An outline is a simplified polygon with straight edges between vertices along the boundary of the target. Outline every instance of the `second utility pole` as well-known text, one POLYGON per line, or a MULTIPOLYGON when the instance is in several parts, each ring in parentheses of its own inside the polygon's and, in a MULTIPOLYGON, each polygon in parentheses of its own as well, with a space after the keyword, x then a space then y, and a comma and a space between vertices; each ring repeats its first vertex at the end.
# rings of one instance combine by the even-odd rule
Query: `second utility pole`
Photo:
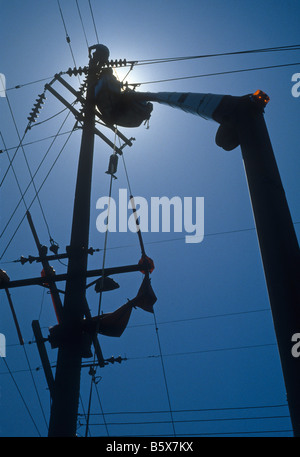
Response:
POLYGON ((92 178, 95 118, 94 109, 94 89, 96 73, 96 62, 90 58, 87 80, 87 87, 86 102, 84 108, 84 120, 78 168, 75 196, 69 259, 62 320, 63 340, 58 351, 57 365, 55 379, 53 400, 51 410, 48 437, 60 436, 69 437, 76 436, 77 417, 80 388, 81 365, 83 346, 82 321, 84 317, 84 308, 86 292, 86 278, 89 236, 91 183, 92 178))

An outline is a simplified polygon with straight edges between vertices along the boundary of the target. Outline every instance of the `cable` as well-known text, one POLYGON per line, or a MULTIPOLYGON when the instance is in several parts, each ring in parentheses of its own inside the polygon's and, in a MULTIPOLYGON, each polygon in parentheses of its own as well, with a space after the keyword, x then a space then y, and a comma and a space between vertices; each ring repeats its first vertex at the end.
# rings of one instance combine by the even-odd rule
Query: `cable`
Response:
MULTIPOLYGON (((265 308, 263 309, 254 310, 246 311, 236 312, 220 314, 199 317, 195 317, 183 319, 179 319, 170 321, 164 321, 159 323, 159 325, 178 323, 187 322, 191 321, 207 319, 224 317, 241 315, 245 314, 261 312, 266 312, 266 311, 270 312, 270 308, 265 308)), ((127 326, 127 328, 133 328, 154 325, 150 323, 146 323, 144 324, 136 324, 127 326)))
POLYGON ((41 435, 37 426, 36 422, 35 422, 33 417, 25 400, 15 379, 5 359, 5 357, 0 357, 3 361, 5 364, 7 369, 16 388, 25 407, 34 426, 39 436, 41 437, 41 435))
MULTIPOLYGON (((177 61, 181 61, 193 59, 208 58, 210 57, 225 56, 253 53, 265 52, 284 51, 291 51, 300 49, 300 45, 292 45, 288 46, 283 46, 270 48, 249 50, 243 51, 228 52, 224 53, 217 53, 204 55, 192 56, 181 57, 163 58, 153 59, 137 60, 130 63, 131 67, 137 65, 142 65, 160 63, 165 63, 177 61)), ((47 77, 49 78, 45 78, 33 81, 27 83, 19 84, 13 87, 7 88, 6 87, 6 91, 8 91, 22 88, 23 87, 52 79, 52 77, 47 77)), ((87 39, 85 34, 86 43, 88 44, 87 39)))
POLYGON ((167 380, 163 357, 162 353, 160 340, 159 336, 157 323, 155 313, 153 312, 155 328, 156 332, 160 355, 159 355, 161 362, 164 380, 166 391, 169 406, 169 410, 171 418, 171 420, 174 436, 176 436, 175 426, 173 416, 172 410, 170 397, 167 380))
POLYGON ((96 26, 93 12, 91 2, 92 1, 88 0, 91 14, 94 27, 96 37, 97 41, 98 45, 99 43, 99 39, 96 26))
MULTIPOLYGON (((73 132, 73 130, 72 130, 63 146, 62 147, 55 160, 49 170, 46 176, 40 186, 37 192, 38 193, 39 193, 45 183, 51 172, 56 163, 63 151, 71 136, 73 132)), ((7 250, 15 236, 21 225, 26 216, 26 214, 25 214, 18 225, 10 239, 1 255, 0 260, 2 259, 7 250)), ((30 209, 35 200, 36 196, 32 199, 30 206, 29 204, 28 209, 30 209)))
POLYGON ((48 429, 48 424, 45 415, 43 407, 41 401, 36 384, 34 379, 33 374, 31 367, 26 349, 24 345, 23 344, 23 348, 25 356, 29 369, 34 387, 38 400, 42 413, 46 425, 47 431, 48 429))
MULTIPOLYGON (((70 112, 68 112, 68 113, 62 124, 59 129, 57 134, 52 138, 54 138, 47 150, 45 154, 31 179, 23 193, 21 191, 21 198, 18 203, 15 207, 14 210, 11 215, 2 231, 0 235, 0 239, 2 237, 8 227, 20 204, 24 200, 25 195, 30 187, 31 184, 33 180, 36 176, 46 158, 50 151, 60 132, 67 120, 70 114, 70 112)), ((29 209, 25 203, 26 208, 26 212, 29 209)), ((74 132, 72 130, 70 133, 74 132)))
POLYGON ((293 63, 277 65, 266 66, 262 67, 258 67, 243 69, 229 71, 225 71, 205 74, 181 77, 165 79, 153 81, 149 81, 138 83, 132 83, 129 85, 135 86, 139 86, 147 84, 151 84, 167 82, 174 81, 190 79, 197 78, 215 76, 221 75, 232 74, 242 72, 253 71, 269 69, 280 68, 292 66, 300 65, 300 62, 296 63, 293 63))
POLYGON ((85 29, 83 22, 82 16, 80 10, 78 2, 78 0, 76 0, 76 2, 77 8, 81 23, 85 39, 87 47, 89 50, 89 45, 85 29))
POLYGON ((97 384, 95 384, 97 397, 98 399, 99 404, 101 411, 101 413, 105 427, 107 435, 108 436, 109 436, 108 425, 106 421, 103 409, 102 404, 99 393, 97 388, 97 384))
MULTIPOLYGON (((34 124, 32 127, 35 127, 45 123, 49 121, 58 116, 67 110, 69 108, 63 108, 65 109, 61 110, 55 114, 48 118, 44 120, 34 124)), ((73 105, 75 102, 72 104, 73 105)))
MULTIPOLYGON (((32 175, 32 173, 22 144, 22 142, 27 131, 27 129, 26 129, 22 139, 21 139, 14 114, 10 103, 9 98, 7 95, 6 98, 11 115, 17 134, 20 143, 19 144, 22 150, 24 158, 28 171, 30 175, 31 179, 34 189, 41 211, 47 230, 50 237, 51 239, 51 236, 48 223, 46 219, 44 211, 40 200, 37 191, 32 175)), ((11 162, 11 163, 16 155, 17 151, 16 152, 11 162)))
MULTIPOLYGON (((9 162, 9 166, 11 166, 16 182, 21 195, 21 200, 22 202, 23 200, 26 211, 27 211, 27 207, 26 202, 24 198, 23 192, 22 192, 19 181, 17 176, 13 165, 7 150, 5 142, 1 131, 0 130, 0 135, 5 149, 6 151, 9 162)), ((1 237, 3 235, 0 235, 0 239, 1 237)))
POLYGON ((149 59, 139 60, 135 61, 135 65, 143 65, 161 63, 175 62, 189 60, 207 58, 213 57, 228 56, 259 53, 266 52, 289 51, 300 50, 300 45, 299 44, 295 45, 291 45, 275 47, 264 48, 248 50, 230 52, 216 53, 203 55, 199 55, 179 57, 162 58, 154 59, 149 59))
MULTIPOLYGON (((243 417, 221 418, 197 419, 189 419, 175 420, 174 422, 179 424, 182 423, 193 423, 210 422, 235 421, 256 420, 277 419, 288 418, 291 416, 287 415, 279 415, 277 416, 267 416, 247 417, 243 417)), ((113 426, 141 425, 168 424, 172 422, 164 419, 159 421, 151 421, 129 422, 111 422, 106 425, 113 426)), ((98 426, 104 424, 98 423, 92 423, 91 426, 98 426)))
MULTIPOLYGON (((40 139, 25 143, 23 143, 23 147, 29 146, 33 144, 39 143, 40 142, 45 141, 49 139, 56 138, 56 137, 68 134, 72 131, 75 129, 60 133, 55 134, 57 135, 53 135, 45 137, 44 137, 40 139)), ((2 150, 2 152, 4 152, 16 149, 18 147, 16 146, 12 147, 10 147, 2 150)))
MULTIPOLYGON (((213 349, 204 350, 192 351, 182 352, 178 353, 174 353, 164 354, 164 357, 180 356, 193 355, 204 353, 217 352, 229 351, 234 350, 261 348, 264 347, 277 346, 277 344, 275 343, 264 343, 266 344, 261 344, 242 346, 233 347, 229 347, 213 349)), ((127 360, 138 360, 150 358, 160 358, 160 354, 156 355, 154 355, 135 357, 127 357, 127 360)))
MULTIPOLYGON (((41 82, 48 81, 52 79, 52 77, 46 77, 48 78, 44 78, 33 81, 27 83, 19 84, 13 87, 7 88, 6 87, 6 92, 9 91, 22 88, 28 86, 28 85, 32 85, 41 82)), ((1 93, 1 89, 0 91, 1 93)))
POLYGON ((5 180, 8 173, 8 172, 12 166, 14 160, 19 149, 20 148, 25 136, 27 132, 25 131, 23 135, 22 139, 19 140, 19 143, 13 156, 10 160, 9 162, 10 162, 8 167, 4 175, 0 184, 0 186, 1 188, 5 180))
MULTIPOLYGON (((256 405, 232 407, 210 408, 183 409, 173 410, 173 414, 180 413, 198 412, 225 411, 248 410, 257 409, 278 408, 282 408, 282 407, 286 408, 289 406, 286 404, 279 404, 275 405, 256 405)), ((127 415, 132 414, 136 415, 143 414, 167 414, 170 412, 167 410, 159 410, 155 411, 132 411, 110 412, 106 412, 106 415, 127 415)), ((99 415, 99 413, 92 413, 91 416, 95 416, 99 415)))
POLYGON ((75 67, 76 67, 76 63, 74 55, 71 44, 71 40, 68 34, 64 17, 61 7, 60 2, 61 1, 57 0, 58 6, 60 13, 64 28, 66 36, 66 40, 69 46, 69 47, 73 61, 75 67))
MULTIPOLYGON (((293 430, 289 429, 285 430, 266 430, 262 431, 260 430, 258 431, 228 432, 204 433, 200 434, 180 434, 180 436, 195 437, 200 436, 204 437, 208 436, 239 435, 260 434, 281 433, 293 432, 293 430)), ((127 435, 122 435, 122 437, 136 437, 134 438, 143 437, 166 437, 165 433, 164 435, 157 434, 153 435, 153 434, 149 435, 143 434, 139 435, 135 434, 134 435, 126 434, 127 435)))

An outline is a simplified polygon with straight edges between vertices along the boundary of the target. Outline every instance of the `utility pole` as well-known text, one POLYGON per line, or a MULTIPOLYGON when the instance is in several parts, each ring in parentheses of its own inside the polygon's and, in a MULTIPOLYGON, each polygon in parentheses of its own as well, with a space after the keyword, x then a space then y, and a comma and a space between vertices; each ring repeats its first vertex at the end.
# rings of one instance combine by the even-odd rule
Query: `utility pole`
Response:
POLYGON ((95 84, 96 68, 94 59, 90 57, 87 79, 87 91, 84 109, 84 120, 78 168, 75 196, 69 259, 62 319, 64 338, 63 344, 59 347, 53 397, 48 436, 53 437, 61 436, 68 437, 76 436, 76 429, 80 387, 81 365, 84 344, 83 340, 82 323, 84 316, 86 289, 86 277, 90 219, 90 203, 93 157, 95 120, 94 99, 93 89, 95 84))

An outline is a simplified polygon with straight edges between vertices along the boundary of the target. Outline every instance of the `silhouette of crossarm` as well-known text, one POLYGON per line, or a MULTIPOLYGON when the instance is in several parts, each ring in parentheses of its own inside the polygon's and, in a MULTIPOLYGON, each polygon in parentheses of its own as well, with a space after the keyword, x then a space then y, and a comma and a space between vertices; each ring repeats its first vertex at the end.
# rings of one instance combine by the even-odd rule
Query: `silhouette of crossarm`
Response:
MULTIPOLYGON (((52 93, 55 97, 69 109, 77 120, 83 122, 84 120, 84 116, 77 110, 73 107, 73 105, 68 102, 56 91, 49 85, 45 84, 45 89, 52 93)), ((117 147, 103 134, 95 127, 94 129, 94 133, 98 136, 107 144, 113 149, 120 155, 124 154, 123 153, 121 149, 117 147)))
MULTIPOLYGON (((58 274, 54 276, 37 277, 25 279, 16 280, 5 283, 0 283, 0 289, 21 287, 23 286, 42 285, 48 281, 58 282, 60 281, 64 281, 68 278, 68 274, 67 273, 63 274, 58 274)), ((149 264, 134 264, 136 265, 121 266, 117 267, 113 267, 102 269, 91 270, 86 272, 86 277, 95 277, 103 275, 107 276, 115 274, 128 273, 132 272, 141 271, 148 269, 149 264)))

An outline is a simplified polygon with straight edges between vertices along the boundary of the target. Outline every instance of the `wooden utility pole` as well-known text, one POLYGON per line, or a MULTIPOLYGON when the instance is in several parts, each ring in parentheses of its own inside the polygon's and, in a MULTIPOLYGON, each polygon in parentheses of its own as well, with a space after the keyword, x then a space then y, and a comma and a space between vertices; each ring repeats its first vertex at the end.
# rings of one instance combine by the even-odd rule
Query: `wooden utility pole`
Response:
POLYGON ((90 202, 93 158, 95 118, 93 87, 94 89, 96 69, 92 57, 90 60, 87 78, 87 92, 84 110, 84 120, 78 168, 75 196, 69 259, 62 319, 63 341, 58 351, 58 356, 48 436, 53 437, 61 436, 68 437, 76 436, 77 417, 80 387, 81 363, 84 347, 82 324, 84 316, 86 289, 86 277, 90 219, 90 202))

